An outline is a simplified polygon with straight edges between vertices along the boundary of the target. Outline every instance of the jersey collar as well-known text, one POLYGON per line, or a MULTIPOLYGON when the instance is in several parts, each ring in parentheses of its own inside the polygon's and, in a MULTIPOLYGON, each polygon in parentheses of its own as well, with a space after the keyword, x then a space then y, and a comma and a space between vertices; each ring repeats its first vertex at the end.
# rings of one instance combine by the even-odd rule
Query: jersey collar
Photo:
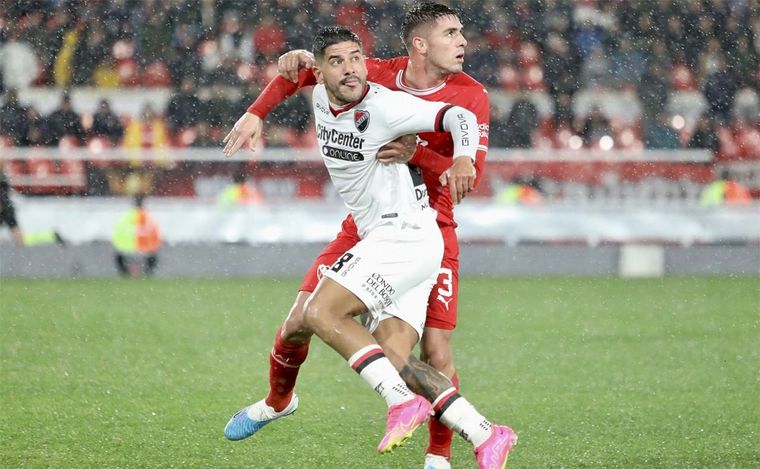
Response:
POLYGON ((396 86, 401 90, 413 95, 418 96, 423 96, 432 94, 442 89, 446 84, 447 80, 445 80, 440 84, 430 88, 424 89, 416 89, 409 86, 404 83, 403 77, 404 69, 399 70, 396 76, 396 86))

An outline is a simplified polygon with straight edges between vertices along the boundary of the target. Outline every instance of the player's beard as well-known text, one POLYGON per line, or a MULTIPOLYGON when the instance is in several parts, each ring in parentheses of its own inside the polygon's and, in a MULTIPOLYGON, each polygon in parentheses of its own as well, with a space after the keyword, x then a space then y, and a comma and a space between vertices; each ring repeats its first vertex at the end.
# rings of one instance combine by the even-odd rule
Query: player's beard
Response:
POLYGON ((331 99, 336 104, 342 106, 347 105, 356 101, 361 98, 363 92, 366 86, 366 79, 363 79, 357 76, 353 76, 359 83, 351 87, 344 86, 343 83, 345 79, 342 80, 334 86, 329 86, 325 83, 326 88, 330 95, 332 95, 331 99))

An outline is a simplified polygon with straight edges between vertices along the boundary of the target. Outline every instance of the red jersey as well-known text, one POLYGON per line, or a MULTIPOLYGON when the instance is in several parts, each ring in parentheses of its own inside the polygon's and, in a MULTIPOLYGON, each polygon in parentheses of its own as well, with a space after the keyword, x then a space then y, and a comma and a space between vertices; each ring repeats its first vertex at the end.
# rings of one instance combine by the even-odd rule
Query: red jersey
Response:
MULTIPOLYGON (((407 56, 386 60, 370 58, 366 60, 368 75, 367 79, 393 90, 403 91, 425 100, 444 102, 460 106, 473 112, 477 118, 479 142, 475 165, 477 172, 476 185, 483 171, 488 145, 490 118, 488 93, 483 85, 465 73, 461 72, 451 75, 440 85, 426 90, 416 90, 404 84, 403 74, 408 62, 407 56)), ((420 168, 427 188, 431 206, 438 211, 438 225, 456 227, 453 212, 453 204, 448 187, 443 187, 439 181, 439 176, 453 164, 453 143, 450 132, 432 132, 419 134, 420 143, 410 163, 420 168)), ((304 69, 299 72, 298 83, 291 82, 279 75, 271 81, 248 110, 263 119, 276 106, 302 87, 316 85, 316 79, 311 70, 304 69)))

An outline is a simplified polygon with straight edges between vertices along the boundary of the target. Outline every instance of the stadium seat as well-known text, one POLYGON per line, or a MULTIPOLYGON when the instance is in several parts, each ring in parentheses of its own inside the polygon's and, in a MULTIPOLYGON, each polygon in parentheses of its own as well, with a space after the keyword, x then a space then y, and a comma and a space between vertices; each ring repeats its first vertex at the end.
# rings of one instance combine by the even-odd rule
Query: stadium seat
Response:
POLYGON ((162 61, 154 61, 146 66, 143 70, 141 81, 142 85, 148 87, 165 87, 171 85, 171 75, 167 66, 162 61))

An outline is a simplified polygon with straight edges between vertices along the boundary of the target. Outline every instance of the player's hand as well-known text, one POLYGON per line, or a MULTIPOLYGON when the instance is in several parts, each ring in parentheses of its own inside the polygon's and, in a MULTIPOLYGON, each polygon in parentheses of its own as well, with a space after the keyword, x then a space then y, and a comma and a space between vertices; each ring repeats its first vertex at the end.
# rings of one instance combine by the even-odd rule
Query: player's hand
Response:
POLYGON ((467 156, 461 156, 454 159, 453 165, 442 174, 439 179, 440 183, 444 186, 449 186, 451 197, 454 204, 458 204, 473 188, 476 176, 476 169, 471 158, 467 156))
POLYGON ((289 81, 294 82, 298 82, 298 73, 301 68, 311 69, 315 64, 315 59, 312 53, 303 49, 292 50, 281 55, 278 60, 278 73, 289 81))
POLYGON ((386 144, 380 148, 376 156, 379 161, 384 164, 397 163, 406 163, 412 159, 417 147, 417 139, 415 134, 402 136, 393 141, 386 144))
POLYGON ((262 119, 252 113, 246 112, 235 124, 230 132, 226 136, 223 141, 225 145, 223 151, 226 157, 231 156, 245 144, 253 152, 256 144, 261 135, 263 124, 262 119))

